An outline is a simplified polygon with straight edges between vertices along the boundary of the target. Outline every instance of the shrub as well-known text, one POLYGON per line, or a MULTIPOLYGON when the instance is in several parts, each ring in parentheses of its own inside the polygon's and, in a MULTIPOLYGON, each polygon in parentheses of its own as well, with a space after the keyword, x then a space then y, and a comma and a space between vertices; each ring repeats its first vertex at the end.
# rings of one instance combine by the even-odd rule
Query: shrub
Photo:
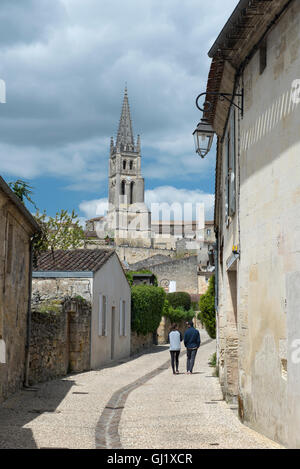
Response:
POLYGON ((155 332, 160 324, 163 313, 166 293, 163 288, 146 285, 138 285, 132 287, 131 303, 132 323, 132 330, 133 330, 140 334, 146 335, 148 333, 155 332))
POLYGON ((211 357, 210 356, 209 365, 212 367, 216 367, 216 353, 215 351, 211 357))
POLYGON ((181 307, 188 311, 191 309, 191 299, 189 294, 185 292, 175 292, 171 293, 167 293, 167 299, 171 307, 176 308, 181 307))
POLYGON ((201 296, 199 303, 199 307, 200 311, 198 317, 204 325, 206 330, 211 338, 216 338, 216 328, 215 305, 215 292, 214 275, 210 278, 208 287, 207 292, 201 296))
POLYGON ((188 311, 187 311, 183 308, 182 307, 174 308, 171 306, 169 306, 168 310, 164 309, 164 316, 168 317, 172 323, 178 323, 182 321, 187 321, 192 320, 195 314, 193 308, 188 311))

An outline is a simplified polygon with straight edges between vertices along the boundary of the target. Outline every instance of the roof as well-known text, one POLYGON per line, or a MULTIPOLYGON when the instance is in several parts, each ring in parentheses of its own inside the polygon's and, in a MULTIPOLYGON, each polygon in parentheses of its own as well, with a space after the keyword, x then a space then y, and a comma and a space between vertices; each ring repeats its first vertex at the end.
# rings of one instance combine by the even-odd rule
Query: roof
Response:
POLYGON ((240 61, 249 54, 253 46, 269 28, 273 26, 274 22, 278 19, 286 8, 291 2, 291 0, 240 0, 233 12, 214 43, 208 53, 209 57, 214 57, 221 51, 226 59, 231 61, 234 67, 238 66, 240 61))
MULTIPOLYGON (((206 92, 209 93, 217 93, 221 92, 232 93, 234 89, 235 76, 238 76, 259 48, 266 36, 268 32, 276 23, 290 4, 292 0, 240 0, 240 1, 225 25, 208 53, 212 60, 208 78, 206 92)), ((230 105, 228 101, 224 100, 220 101, 216 95, 208 95, 204 107, 205 109, 204 116, 213 127, 217 134, 222 135, 221 130, 224 126, 230 105)))
POLYGON ((137 273, 133 272, 133 278, 151 278, 156 276, 152 273, 137 273))
POLYGON ((134 142, 130 112, 129 104, 128 100, 127 87, 125 87, 125 91, 124 96, 120 121, 119 126, 116 145, 119 146, 122 144, 125 145, 129 145, 132 147, 134 146, 134 142))
POLYGON ((75 250, 57 250, 52 253, 52 251, 48 251, 41 253, 37 260, 37 264, 33 271, 43 272, 47 271, 48 272, 54 271, 59 272, 95 272, 99 270, 115 252, 114 250, 98 249, 93 250, 85 249, 77 249, 75 250))
POLYGON ((38 232, 40 231, 40 227, 39 225, 34 218, 21 201, 10 188, 8 185, 0 175, 0 188, 5 194, 9 199, 17 208, 28 222, 33 229, 34 232, 38 232))

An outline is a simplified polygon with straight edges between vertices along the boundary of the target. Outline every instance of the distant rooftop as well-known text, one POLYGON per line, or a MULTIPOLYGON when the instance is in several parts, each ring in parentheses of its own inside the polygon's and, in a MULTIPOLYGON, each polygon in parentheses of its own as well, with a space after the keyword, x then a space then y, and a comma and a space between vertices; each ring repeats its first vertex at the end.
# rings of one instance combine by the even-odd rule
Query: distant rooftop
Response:
POLYGON ((53 252, 49 251, 43 252, 38 258, 37 265, 34 269, 35 272, 55 271, 72 272, 95 272, 99 270, 114 253, 114 250, 98 249, 93 250, 85 249, 78 249, 74 250, 57 250, 53 252))

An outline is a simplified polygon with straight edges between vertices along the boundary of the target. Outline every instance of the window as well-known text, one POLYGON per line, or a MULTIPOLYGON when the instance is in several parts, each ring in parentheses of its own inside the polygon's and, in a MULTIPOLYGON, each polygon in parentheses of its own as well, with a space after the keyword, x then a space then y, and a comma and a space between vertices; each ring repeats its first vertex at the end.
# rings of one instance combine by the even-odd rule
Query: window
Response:
POLYGON ((123 168, 125 171, 126 167, 126 160, 123 160, 123 168))
POLYGON ((236 197, 235 182, 236 166, 235 159, 236 161, 235 138, 235 110, 231 107, 229 122, 229 127, 226 134, 225 141, 225 156, 224 160, 225 168, 225 222, 228 227, 229 221, 229 216, 234 216, 236 209, 236 197))
POLYGON ((130 204, 133 204, 134 202, 134 182, 131 182, 130 185, 130 204))
POLYGON ((100 294, 99 297, 99 315, 98 334, 100 336, 107 336, 107 297, 104 295, 100 294))
POLYGON ((121 183, 121 195, 125 195, 125 184, 126 184, 124 179, 121 183))
POLYGON ((264 40, 259 50, 259 60, 260 74, 262 74, 266 67, 267 63, 267 44, 264 40))
POLYGON ((124 300, 120 300, 120 312, 119 310, 120 316, 120 336, 126 336, 126 303, 124 300))
POLYGON ((130 164, 130 170, 134 169, 133 168, 133 162, 131 159, 130 164))
POLYGON ((211 232, 211 230, 209 229, 207 229, 207 235, 210 236, 211 232))

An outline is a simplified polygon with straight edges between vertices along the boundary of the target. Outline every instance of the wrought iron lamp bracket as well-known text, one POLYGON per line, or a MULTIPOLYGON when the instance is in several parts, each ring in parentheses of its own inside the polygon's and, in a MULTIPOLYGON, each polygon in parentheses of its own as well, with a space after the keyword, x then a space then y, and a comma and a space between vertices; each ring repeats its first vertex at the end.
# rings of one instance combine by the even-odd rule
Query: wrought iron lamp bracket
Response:
POLYGON ((202 109, 198 103, 199 99, 203 96, 218 96, 218 98, 222 101, 226 100, 232 105, 239 109, 241 113, 241 116, 243 116, 244 104, 244 91, 242 88, 241 93, 232 93, 234 94, 229 93, 217 92, 205 92, 198 95, 196 99, 196 106, 200 111, 205 112, 209 112, 213 104, 209 101, 205 101, 202 109), (234 102, 234 97, 240 97, 241 99, 241 106, 240 106, 234 102))

